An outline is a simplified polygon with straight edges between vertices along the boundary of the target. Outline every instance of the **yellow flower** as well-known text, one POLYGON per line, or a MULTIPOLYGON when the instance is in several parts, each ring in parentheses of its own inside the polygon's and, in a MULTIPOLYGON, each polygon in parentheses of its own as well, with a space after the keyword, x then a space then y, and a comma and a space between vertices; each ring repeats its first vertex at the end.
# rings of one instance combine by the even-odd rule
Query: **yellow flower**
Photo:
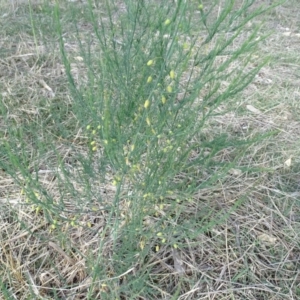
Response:
POLYGON ((92 127, 90 125, 87 125, 86 129, 88 130, 92 127))
POLYGON ((164 105, 166 102, 166 97, 164 96, 162 96, 161 100, 164 105))
POLYGON ((54 230, 55 229, 57 224, 57 220, 53 220, 53 223, 51 225, 51 229, 54 230))
POLYGON ((141 241, 140 241, 139 245, 142 251, 144 249, 145 245, 145 241, 143 240, 141 241))
POLYGON ((164 23, 166 26, 170 24, 171 22, 171 20, 170 19, 166 19, 164 23))
POLYGON ((152 66, 154 62, 153 60, 149 60, 147 63, 147 66, 152 66))
POLYGON ((170 72, 170 78, 173 79, 175 78, 175 73, 172 69, 170 72))
POLYGON ((147 109, 150 105, 150 101, 147 99, 144 104, 144 108, 147 109))
POLYGON ((183 49, 188 49, 189 48, 189 44, 185 42, 183 45, 183 49))
POLYGON ((150 118, 148 117, 147 116, 146 121, 148 126, 152 125, 151 124, 150 118))
POLYGON ((92 146, 93 146, 97 143, 94 141, 93 141, 89 144, 92 146))
POLYGON ((147 83, 151 83, 152 81, 152 76, 149 76, 147 80, 147 83))
POLYGON ((96 151, 97 149, 97 147, 95 145, 92 149, 92 151, 96 151))
POLYGON ((167 89, 167 92, 171 93, 172 91, 172 87, 171 86, 167 86, 166 91, 167 89))

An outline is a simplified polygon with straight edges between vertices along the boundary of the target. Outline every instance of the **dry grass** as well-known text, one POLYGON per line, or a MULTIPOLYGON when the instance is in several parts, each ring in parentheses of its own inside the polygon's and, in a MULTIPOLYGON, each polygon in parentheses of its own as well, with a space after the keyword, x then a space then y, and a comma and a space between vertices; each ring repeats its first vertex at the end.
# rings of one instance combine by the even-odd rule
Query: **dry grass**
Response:
MULTIPOLYGON (((118 274, 114 261, 113 244, 122 242, 114 238, 114 228, 106 227, 109 217, 104 201, 101 207, 95 201, 92 212, 88 207, 77 207, 73 195, 65 195, 66 209, 56 214, 60 219, 50 221, 46 207, 41 209, 28 204, 17 183, 13 181, 6 170, 0 170, 0 201, 1 205, 0 230, 0 283, 10 294, 0 294, 0 299, 81 299, 109 299, 111 291, 125 288, 128 277, 149 272, 145 286, 154 290, 157 299, 273 299, 300 299, 300 161, 299 157, 300 109, 299 51, 300 47, 299 17, 300 7, 296 1, 289 1, 277 8, 275 13, 268 15, 263 29, 275 31, 261 47, 262 55, 271 53, 273 59, 261 71, 254 82, 243 92, 234 110, 213 120, 217 130, 226 130, 232 134, 241 136, 258 132, 266 132, 271 129, 278 130, 278 134, 253 147, 241 157, 237 168, 233 169, 223 185, 213 190, 204 190, 184 206, 184 213, 180 212, 180 218, 188 220, 197 211, 203 211, 203 216, 207 216, 207 228, 197 233, 192 230, 179 249, 162 246, 155 252, 155 244, 151 245, 153 249, 143 261, 138 258, 132 266, 122 274, 118 274), (98 256, 99 241, 103 236, 101 273, 106 275, 105 280, 95 282, 91 274, 97 263, 92 260, 98 256), (217 215, 221 211, 227 213, 227 217, 211 228, 209 214, 217 215), (258 177, 256 171, 250 172, 249 168, 264 168, 269 171, 258 177), (77 209, 85 210, 86 214, 77 215, 77 209)), ((43 186, 59 204, 61 178, 65 175, 52 169, 57 151, 70 163, 70 172, 75 172, 72 159, 74 152, 85 154, 85 137, 71 110, 72 104, 58 48, 46 49, 30 35, 30 23, 22 13, 24 6, 7 8, 0 18, 1 37, 0 42, 0 76, 1 98, 7 116, 0 121, 0 139, 7 140, 6 123, 17 128, 45 121, 51 133, 55 132, 56 150, 48 149, 39 161, 38 175, 43 186)), ((109 204, 116 192, 115 186, 98 186, 98 191, 109 204)), ((120 228, 130 213, 128 200, 120 203, 123 218, 119 223, 120 228)), ((84 68, 74 58, 73 71, 80 79, 85 73, 84 68)), ((76 58, 78 54, 70 33, 69 51, 76 58)), ((154 213, 144 222, 145 226, 151 226, 157 217, 154 213)), ((33 151, 35 145, 28 144, 28 161, 34 158, 33 151)), ((147 299, 136 295, 129 295, 123 292, 123 299, 147 299)), ((169 205, 164 208, 155 208, 158 216, 166 214, 169 205)), ((84 187, 74 180, 75 191, 81 191, 84 187)), ((230 158, 230 153, 220 153, 225 161, 230 158)))

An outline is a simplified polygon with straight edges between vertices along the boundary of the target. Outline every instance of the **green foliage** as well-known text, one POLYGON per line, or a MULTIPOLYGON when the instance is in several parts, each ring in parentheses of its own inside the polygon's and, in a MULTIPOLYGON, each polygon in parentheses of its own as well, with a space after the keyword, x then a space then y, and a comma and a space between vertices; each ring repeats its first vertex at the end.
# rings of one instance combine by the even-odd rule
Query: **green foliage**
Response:
MULTIPOLYGON (((174 249, 185 246, 186 240, 194 241, 199 233, 205 231, 227 216, 199 197, 199 190, 214 188, 236 164, 247 148, 260 139, 240 140, 216 129, 213 118, 230 110, 238 94, 245 89, 266 61, 258 61, 253 55, 259 42, 264 38, 258 35, 258 27, 246 29, 247 22, 266 11, 262 8, 251 10, 254 1, 245 1, 241 4, 234 1, 214 1, 208 4, 195 1, 140 1, 126 0, 122 2, 109 0, 101 3, 101 13, 94 12, 92 0, 84 11, 70 7, 74 29, 85 71, 81 82, 75 79, 71 69, 72 57, 67 50, 63 17, 68 19, 56 4, 53 14, 53 21, 73 101, 71 109, 84 135, 84 151, 73 154, 77 163, 71 172, 63 157, 55 147, 53 139, 48 140, 61 172, 56 175, 61 186, 59 199, 55 201, 39 182, 36 165, 32 166, 34 171, 29 172, 30 158, 25 152, 28 135, 23 128, 10 133, 18 140, 22 140, 23 153, 14 148, 18 143, 13 138, 6 142, 2 149, 8 162, 5 167, 17 178, 15 169, 21 172, 26 196, 38 211, 43 210, 54 231, 59 227, 58 223, 67 221, 60 215, 66 208, 64 201, 66 195, 71 198, 76 209, 77 217, 92 211, 93 205, 100 205, 107 213, 106 224, 99 236, 99 251, 90 255, 87 260, 95 281, 102 279, 110 272, 114 274, 109 282, 110 298, 145 294, 155 299, 157 291, 146 285, 150 270, 146 267, 152 251, 159 253, 163 247, 174 249), (110 239, 113 250, 110 263, 100 270, 95 266, 102 265, 107 258, 102 252, 110 239), (140 273, 136 277, 130 273, 127 277, 128 285, 120 285, 118 276, 134 267, 140 273), (109 199, 98 191, 100 186, 107 186, 115 192, 109 199), (83 37, 80 28, 83 22, 92 28, 90 34, 83 37), (219 154, 225 150, 230 150, 230 158, 226 162, 219 154)), ((60 128, 59 123, 68 118, 68 112, 62 103, 53 102, 49 112, 53 117, 55 134, 66 140, 71 129, 60 128)), ((36 164, 41 161, 46 149, 36 134, 32 134, 36 149, 36 164)), ((45 132, 48 123, 42 122, 45 132)))
MULTIPOLYGON (((96 16, 90 10, 90 19, 100 50, 98 55, 91 55, 90 49, 81 45, 81 54, 88 69, 88 86, 83 87, 76 85, 71 73, 69 60, 65 52, 62 38, 61 48, 75 103, 78 119, 89 120, 82 125, 99 129, 91 142, 94 150, 103 149, 102 163, 108 165, 122 181, 128 179, 134 188, 144 193, 155 190, 157 196, 165 196, 166 189, 177 190, 179 186, 174 183, 174 178, 189 167, 192 150, 197 152, 197 159, 193 159, 193 168, 200 171, 205 166, 216 165, 214 158, 217 153, 233 144, 237 149, 240 145, 227 137, 211 136, 205 138, 202 133, 206 127, 210 118, 221 105, 229 105, 231 100, 250 83, 264 62, 255 65, 251 64, 253 51, 262 38, 257 38, 257 28, 247 33, 242 32, 247 22, 260 13, 262 9, 251 13, 247 12, 253 1, 249 1, 238 7, 234 1, 226 1, 217 19, 213 19, 217 2, 206 8, 200 5, 197 12, 194 3, 179 1, 174 5, 141 1, 126 1, 122 10, 113 1, 105 2, 106 15, 102 17, 96 16), (244 41, 237 47, 231 46, 238 38, 244 41), (246 12, 248 17, 243 17, 246 12), (254 66, 249 70, 249 65, 254 66)), ((189 193, 195 192, 199 187, 200 176, 189 193)), ((59 24, 58 31, 61 37, 62 30, 59 24)), ((59 10, 57 10, 57 22, 59 19, 59 10)))

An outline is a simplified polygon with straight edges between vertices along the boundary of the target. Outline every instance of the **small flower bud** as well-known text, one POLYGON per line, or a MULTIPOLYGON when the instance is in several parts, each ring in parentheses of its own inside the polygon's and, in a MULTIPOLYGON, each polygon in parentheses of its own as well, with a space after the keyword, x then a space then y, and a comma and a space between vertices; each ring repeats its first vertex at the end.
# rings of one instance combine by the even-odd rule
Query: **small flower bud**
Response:
POLYGON ((173 79, 175 78, 175 73, 172 69, 170 72, 170 78, 173 79))
POLYGON ((153 60, 149 60, 147 63, 147 66, 152 66, 154 62, 153 60))
POLYGON ((150 105, 150 101, 147 99, 144 104, 144 108, 147 109, 150 105))

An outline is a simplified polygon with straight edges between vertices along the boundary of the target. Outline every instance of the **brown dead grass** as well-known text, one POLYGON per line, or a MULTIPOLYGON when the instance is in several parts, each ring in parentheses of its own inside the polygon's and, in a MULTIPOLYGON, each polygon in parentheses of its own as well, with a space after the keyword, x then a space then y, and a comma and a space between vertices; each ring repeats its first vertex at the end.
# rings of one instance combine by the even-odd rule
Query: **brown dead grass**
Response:
MULTIPOLYGON (((228 211, 228 218, 211 229, 198 234, 194 240, 186 239, 185 246, 178 249, 160 248, 158 252, 152 251, 143 266, 139 261, 123 274, 116 275, 111 261, 113 238, 108 238, 102 250, 107 260, 103 273, 109 274, 110 280, 93 282, 88 257, 97 257, 99 249, 99 235, 112 236, 112 228, 103 233, 108 216, 105 208, 99 206, 76 219, 74 225, 70 220, 76 216, 76 209, 71 196, 67 197, 67 209, 53 229, 45 210, 38 211, 26 202, 19 187, 3 169, 0 173, 0 200, 2 208, 0 222, 0 273, 1 281, 16 299, 47 299, 86 299, 88 289, 93 289, 93 299, 102 299, 99 293, 110 293, 117 281, 121 285, 126 283, 126 275, 149 268, 151 282, 145 282, 160 294, 159 299, 171 299, 180 288, 178 299, 298 299, 300 295, 300 257, 299 234, 300 230, 299 141, 300 126, 299 113, 299 58, 300 38, 297 29, 300 10, 296 10, 297 2, 281 5, 265 24, 266 29, 276 29, 275 33, 261 48, 263 54, 271 53, 275 59, 262 69, 255 81, 243 92, 235 110, 214 120, 216 128, 240 135, 278 129, 278 134, 251 148, 247 154, 240 158, 239 169, 234 169, 222 187, 213 191, 202 191, 186 208, 182 217, 188 218, 197 210, 228 211), (255 173, 239 171, 244 168, 255 167, 266 168, 270 171, 259 177, 255 173), (244 196, 242 205, 232 209, 237 200, 244 196), (64 243, 63 235, 68 236, 68 242, 64 243)), ((33 38, 20 32, 14 38, 1 36, 1 49, 7 49, 0 59, 0 83, 3 103, 7 108, 7 117, 20 126, 26 123, 26 119, 38 119, 56 98, 66 105, 72 105, 58 51, 48 52, 41 46, 34 43, 33 38), (46 99, 41 110, 40 98, 46 99)), ((53 178, 50 159, 55 153, 49 153, 38 173, 45 189, 59 202, 59 178, 53 178)), ((58 136, 56 144, 66 158, 72 155, 72 151, 84 151, 81 146, 82 132, 75 125, 74 136, 66 143, 58 136)), ((113 186, 100 186, 98 192, 104 191, 108 201, 113 198, 115 191, 113 186)), ((6 138, 4 118, 0 125, 4 140, 6 138)), ((82 69, 74 64, 74 70, 80 75, 82 69)), ((230 153, 222 153, 224 160, 230 158, 230 153)), ((123 202, 124 217, 126 217, 126 201, 123 202)), ((9 299, 4 295, 0 295, 0 299, 9 299)), ((74 182, 76 189, 83 188, 74 182)), ((137 295, 135 299, 146 299, 137 295)), ((149 216, 149 225, 153 221, 149 216)))

